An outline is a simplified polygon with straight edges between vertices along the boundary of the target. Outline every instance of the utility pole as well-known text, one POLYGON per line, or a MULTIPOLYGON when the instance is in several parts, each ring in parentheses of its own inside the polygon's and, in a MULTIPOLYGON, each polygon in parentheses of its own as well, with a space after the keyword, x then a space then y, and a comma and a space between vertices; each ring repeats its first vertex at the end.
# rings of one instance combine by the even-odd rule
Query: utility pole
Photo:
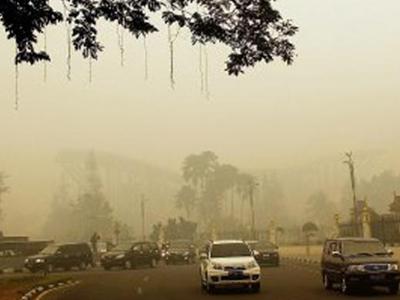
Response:
POLYGON ((145 197, 142 193, 141 198, 141 213, 142 229, 142 236, 143 240, 146 240, 145 229, 145 201, 145 197))
POLYGON ((253 180, 255 179, 251 179, 250 181, 249 179, 249 197, 251 213, 251 233, 252 239, 256 239, 255 222, 255 217, 254 198, 254 191, 257 185, 259 185, 253 180))
POLYGON ((355 169, 354 162, 352 156, 352 152, 348 152, 344 154, 347 158, 348 159, 344 161, 344 164, 347 164, 349 168, 350 174, 352 192, 353 204, 353 211, 354 231, 356 236, 360 235, 359 227, 358 223, 359 219, 357 207, 356 187, 355 176, 355 169))

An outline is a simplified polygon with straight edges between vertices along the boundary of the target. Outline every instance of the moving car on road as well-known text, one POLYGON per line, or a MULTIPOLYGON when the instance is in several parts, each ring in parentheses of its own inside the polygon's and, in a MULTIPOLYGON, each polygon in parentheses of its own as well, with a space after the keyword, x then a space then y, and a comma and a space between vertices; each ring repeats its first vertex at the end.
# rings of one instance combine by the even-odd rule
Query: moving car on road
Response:
POLYGON ((140 266, 147 266, 156 267, 158 262, 160 258, 160 253, 158 247, 155 243, 149 242, 137 242, 133 243, 122 243, 117 246, 111 251, 103 255, 101 259, 101 265, 105 270, 109 270, 114 267, 121 267, 127 269, 131 269, 140 266))
POLYGON ((279 266, 280 262, 280 258, 278 250, 278 246, 268 241, 247 241, 247 243, 253 252, 253 254, 257 262, 260 266, 279 266))
POLYGON ((39 254, 28 257, 25 261, 25 267, 32 272, 43 271, 48 272, 52 272, 56 269, 61 268, 65 270, 69 270, 74 267, 84 270, 90 265, 94 266, 93 255, 90 246, 86 243, 70 243, 66 244, 56 244, 50 245, 44 249, 39 254))
POLYGON ((391 251, 387 251, 379 240, 375 239, 351 238, 338 238, 325 241, 321 264, 321 272, 324 285, 326 289, 331 289, 334 284, 339 284, 340 288, 343 293, 349 293, 352 289, 373 286, 386 286, 391 294, 397 294, 399 289, 400 274, 397 260, 393 259, 391 251))
POLYGON ((181 239, 179 240, 173 240, 169 242, 167 251, 165 253, 164 257, 166 264, 171 264, 182 263, 191 264, 195 262, 196 256, 196 252, 195 248, 193 244, 190 240, 181 239))
POLYGON ((260 268, 254 257, 249 247, 244 241, 234 240, 221 240, 208 243, 204 251, 200 256, 200 266, 201 286, 209 292, 213 292, 217 288, 240 287, 248 288, 254 292, 259 292, 260 288, 260 276, 261 278, 260 268))

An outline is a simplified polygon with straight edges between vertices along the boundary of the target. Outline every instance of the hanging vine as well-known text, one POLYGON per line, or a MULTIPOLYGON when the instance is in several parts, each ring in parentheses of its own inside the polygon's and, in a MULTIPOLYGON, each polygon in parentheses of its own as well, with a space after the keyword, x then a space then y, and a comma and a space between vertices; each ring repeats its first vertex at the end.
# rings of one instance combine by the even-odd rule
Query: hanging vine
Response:
POLYGON ((124 44, 124 28, 117 23, 116 31, 117 33, 118 47, 120 51, 120 62, 122 68, 124 65, 124 55, 125 51, 124 44))
MULTIPOLYGON (((15 110, 18 110, 19 108, 19 68, 18 63, 15 59, 14 65, 15 65, 14 73, 15 71, 15 106, 15 110)), ((18 48, 17 43, 15 48, 16 56, 18 52, 18 48)))
MULTIPOLYGON (((47 62, 45 59, 43 62, 43 81, 46 82, 47 82, 47 62)), ((47 52, 47 31, 46 27, 44 27, 43 40, 44 46, 44 51, 47 52)))
POLYGON ((66 66, 67 70, 66 75, 68 81, 71 81, 71 52, 72 48, 71 33, 71 24, 69 20, 68 19, 68 15, 69 11, 70 11, 65 2, 65 0, 62 0, 63 5, 64 9, 64 14, 63 14, 65 22, 66 38, 67 51, 66 60, 66 66))
POLYGON ((144 56, 144 76, 145 80, 148 80, 149 75, 148 70, 148 50, 147 45, 146 36, 144 36, 143 39, 144 56))
POLYGON ((171 25, 168 25, 168 41, 169 45, 170 63, 170 85, 173 90, 175 87, 175 79, 174 60, 174 44, 178 36, 180 31, 180 27, 179 26, 177 30, 174 35, 172 32, 171 25))

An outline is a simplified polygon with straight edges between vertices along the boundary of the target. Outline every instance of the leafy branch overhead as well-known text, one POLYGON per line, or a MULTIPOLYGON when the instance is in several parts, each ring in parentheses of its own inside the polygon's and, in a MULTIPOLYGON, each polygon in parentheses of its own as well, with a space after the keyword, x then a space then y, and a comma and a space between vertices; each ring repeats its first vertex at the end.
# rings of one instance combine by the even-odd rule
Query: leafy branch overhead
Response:
POLYGON ((230 74, 238 75, 243 72, 245 68, 252 66, 259 62, 269 63, 275 58, 280 58, 288 64, 292 63, 295 53, 295 48, 290 39, 299 29, 289 20, 283 19, 279 11, 272 7, 272 0, 61 0, 66 13, 62 14, 49 4, 49 0, 0 0, 0 19, 7 33, 8 39, 15 39, 17 47, 15 63, 28 62, 33 64, 38 61, 45 60, 50 60, 49 54, 37 49, 37 36, 44 32, 45 27, 52 24, 56 24, 64 20, 72 25, 72 40, 75 50, 80 51, 85 58, 97 59, 103 47, 97 36, 97 23, 101 19, 117 23, 137 38, 157 32, 158 28, 149 20, 152 15, 161 15, 165 24, 169 26, 174 24, 190 31, 192 44, 221 43, 229 47, 230 51, 226 63, 226 71, 230 74))

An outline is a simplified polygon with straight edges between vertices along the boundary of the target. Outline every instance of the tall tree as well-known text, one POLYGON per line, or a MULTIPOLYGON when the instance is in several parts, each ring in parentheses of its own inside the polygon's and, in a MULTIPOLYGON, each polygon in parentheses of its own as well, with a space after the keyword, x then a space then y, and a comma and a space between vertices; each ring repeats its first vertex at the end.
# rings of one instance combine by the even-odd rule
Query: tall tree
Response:
POLYGON ((197 203, 197 199, 196 192, 192 187, 188 185, 184 185, 178 192, 176 196, 176 204, 177 208, 182 209, 185 211, 187 219, 191 219, 193 210, 195 209, 197 203))
POLYGON ((214 1, 198 0, 148 0, 138 1, 100 0, 96 1, 80 0, 62 0, 65 10, 64 15, 51 5, 49 0, 32 0, 28 1, 8 0, 0 0, 0 20, 5 28, 8 38, 16 41, 17 48, 16 63, 25 62, 34 63, 41 60, 50 60, 47 52, 37 50, 37 35, 44 32, 47 25, 61 23, 65 18, 72 27, 72 40, 75 50, 81 51, 84 57, 97 59, 99 52, 103 50, 103 46, 98 39, 97 33, 98 21, 102 19, 116 23, 137 38, 159 31, 150 21, 151 15, 162 16, 165 25, 170 26, 175 25, 180 28, 185 28, 190 32, 192 44, 221 43, 231 49, 226 62, 226 69, 229 74, 239 74, 247 67, 253 66, 259 62, 269 63, 275 58, 280 58, 288 64, 292 63, 295 53, 295 47, 290 41, 290 37, 296 33, 297 29, 290 20, 283 19, 279 11, 273 8, 272 4, 273 0, 247 0, 243 1, 231 0, 214 1))
POLYGON ((207 180, 211 174, 213 174, 218 164, 218 158, 216 154, 210 151, 206 151, 198 155, 192 154, 185 158, 182 169, 183 173, 183 177, 185 181, 190 183, 197 188, 199 192, 204 189, 207 180))

